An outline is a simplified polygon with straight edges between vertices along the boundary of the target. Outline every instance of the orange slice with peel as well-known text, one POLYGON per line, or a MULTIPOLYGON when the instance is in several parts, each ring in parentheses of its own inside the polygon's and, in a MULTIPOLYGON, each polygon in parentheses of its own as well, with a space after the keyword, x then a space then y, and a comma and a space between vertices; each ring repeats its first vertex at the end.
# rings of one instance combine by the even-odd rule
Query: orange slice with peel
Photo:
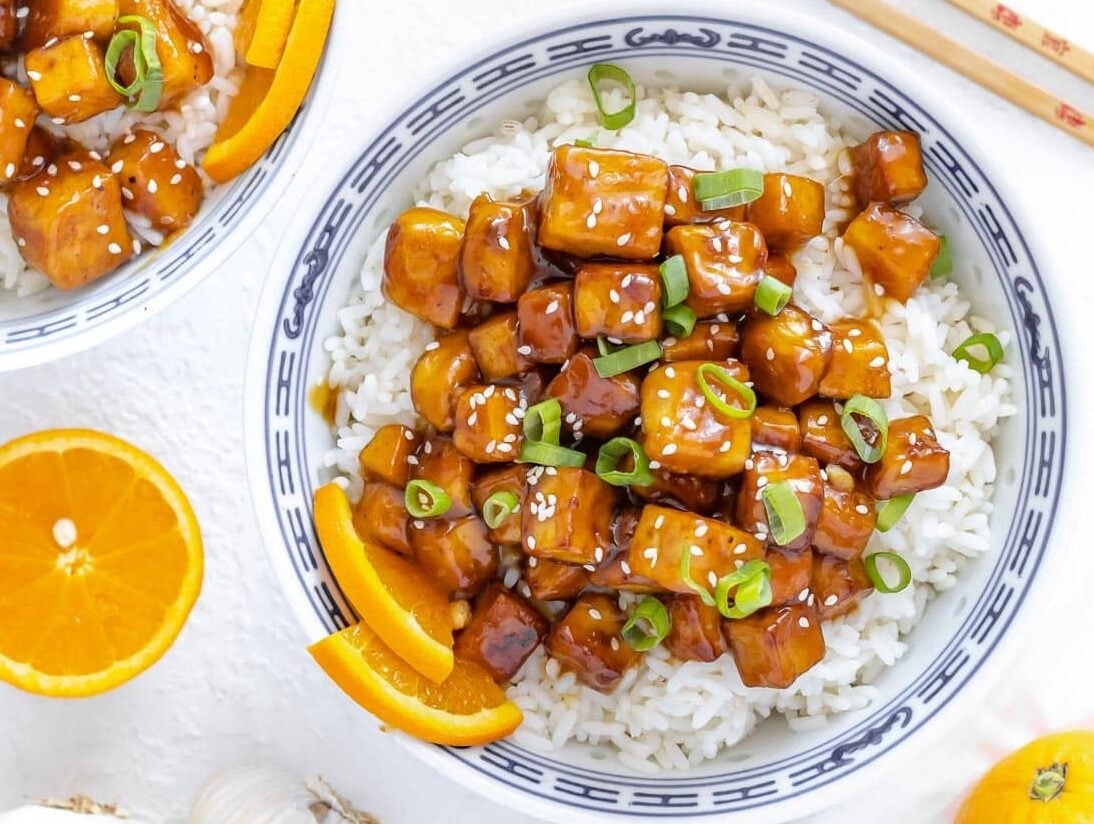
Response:
POLYGON ((363 621, 398 655, 418 672, 439 683, 451 674, 454 665, 452 617, 447 597, 433 583, 421 568, 390 550, 362 542, 354 527, 352 510, 344 490, 332 482, 316 491, 314 502, 315 524, 324 554, 339 585, 363 621))
POLYGON ((27 691, 52 697, 78 697, 102 693, 131 679, 160 659, 178 636, 200 592, 203 573, 203 549, 198 523, 183 491, 161 465, 139 449, 112 436, 89 430, 69 430, 38 432, 0 446, 0 679, 27 691))
POLYGON ((512 733, 523 720, 521 711, 483 669, 457 657, 452 673, 443 683, 437 684, 423 677, 387 647, 367 625, 363 622, 314 644, 309 651, 332 680, 355 701, 388 725, 431 743, 455 746, 475 746, 495 741, 512 733))
POLYGON ((203 161, 203 168, 215 182, 224 183, 250 168, 277 139, 290 123, 306 95, 322 54, 333 14, 334 0, 299 0, 284 48, 276 69, 249 67, 239 94, 234 98, 224 121, 218 130, 214 144, 209 147, 203 161))
POLYGON ((239 17, 234 36, 237 50, 250 66, 273 69, 278 65, 293 21, 295 0, 246 0, 239 17))

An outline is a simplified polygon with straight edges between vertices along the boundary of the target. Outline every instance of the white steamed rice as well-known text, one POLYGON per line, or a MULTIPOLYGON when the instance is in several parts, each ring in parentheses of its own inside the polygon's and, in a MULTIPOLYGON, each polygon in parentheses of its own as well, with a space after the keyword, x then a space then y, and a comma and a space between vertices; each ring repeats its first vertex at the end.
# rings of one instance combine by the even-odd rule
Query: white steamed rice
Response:
MULTIPOLYGON (((995 331, 990 322, 974 316, 955 283, 930 281, 904 306, 890 300, 882 324, 890 355, 893 396, 885 403, 890 417, 929 414, 941 443, 952 453, 948 485, 917 495, 907 515, 887 534, 875 534, 868 549, 899 552, 912 568, 913 585, 896 595, 870 595, 851 615, 823 624, 827 655, 786 690, 745 688, 729 655, 711 663, 673 661, 662 647, 647 655, 610 696, 585 688, 540 649, 527 663, 508 692, 526 716, 514 739, 533 748, 556 749, 571 741, 613 745, 623 763, 637 770, 685 769, 740 741, 760 720, 779 712, 797 729, 822 723, 827 715, 866 706, 876 694, 870 682, 905 653, 903 640, 936 592, 952 587, 966 559, 988 551, 995 463, 990 441, 1000 419, 1016 412, 1009 399, 1012 370, 1004 363, 982 376, 946 354, 974 331, 995 331)), ((731 85, 724 96, 640 89, 636 119, 618 135, 598 129, 593 100, 585 83, 570 81, 552 91, 538 113, 522 123, 506 121, 494 135, 471 143, 455 156, 436 164, 414 192, 416 201, 464 216, 473 198, 485 190, 498 199, 541 188, 550 149, 599 130, 598 145, 647 153, 702 169, 744 166, 806 175, 826 184, 828 208, 823 234, 791 257, 798 271, 794 300, 825 321, 865 313, 861 274, 853 255, 837 238, 837 226, 850 217, 845 148, 849 145, 838 124, 825 120, 812 93, 799 90, 777 92, 757 77, 731 85)), ((385 301, 381 294, 383 235, 370 248, 352 299, 339 315, 342 333, 325 341, 332 360, 327 382, 338 391, 336 447, 326 461, 356 497, 362 489, 356 456, 380 426, 395 422, 413 425, 417 420, 409 393, 410 368, 434 334, 432 328, 385 301)), ((504 583, 528 591, 514 569, 504 583)), ((1006 347, 1011 339, 1005 330, 998 335, 1006 347)))
MULTIPOLYGON (((112 143, 135 128, 142 127, 154 130, 174 146, 181 158, 192 164, 198 160, 201 152, 212 144, 219 124, 225 116, 242 80, 243 70, 237 57, 233 35, 243 0, 175 0, 176 5, 200 28, 209 43, 215 74, 208 84, 196 90, 169 110, 143 114, 121 108, 110 111, 80 123, 58 127, 42 116, 38 123, 56 134, 69 137, 89 149, 105 154, 112 143)), ((21 297, 39 292, 51 285, 45 276, 26 265, 14 241, 7 215, 7 197, 0 193, 0 300, 5 290, 21 297)), ((143 242, 155 246, 163 243, 164 235, 151 227, 150 222, 135 213, 126 212, 131 232, 143 242)), ((21 64, 13 69, 25 85, 26 79, 21 64)))

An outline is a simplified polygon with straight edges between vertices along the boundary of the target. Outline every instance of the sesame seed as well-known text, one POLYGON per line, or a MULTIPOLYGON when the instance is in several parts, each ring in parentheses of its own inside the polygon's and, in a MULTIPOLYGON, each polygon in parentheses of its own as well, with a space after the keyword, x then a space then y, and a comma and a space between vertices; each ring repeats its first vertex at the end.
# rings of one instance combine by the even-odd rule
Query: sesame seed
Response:
POLYGON ((782 187, 783 192, 786 197, 792 197, 792 188, 790 182, 784 178, 783 182, 782 187))
POLYGON ((587 228, 592 229, 597 225, 597 219, 595 213, 590 213, 586 219, 586 224, 587 228))
POLYGON ((747 544, 741 543, 734 547, 733 553, 736 555, 744 554, 747 550, 747 544))
POLYGON ((432 351, 436 350, 440 348, 440 341, 432 341, 425 346, 425 351, 432 351))
POLYGON ((610 645, 613 651, 617 651, 620 649, 619 640, 615 637, 610 638, 610 645))
POLYGON ((854 349, 852 344, 850 340, 845 338, 842 342, 842 346, 847 353, 853 353, 854 349))
POLYGON ((874 289, 875 293, 879 296, 884 296, 885 292, 884 287, 880 284, 874 284, 874 289))
POLYGON ((862 334, 862 330, 857 328, 852 328, 854 329, 849 330, 848 335, 850 337, 857 337, 862 334))
POLYGON ((631 237, 631 233, 624 233, 618 237, 616 242, 618 247, 619 246, 621 247, 626 245, 630 241, 631 237))
POLYGON ((9 179, 13 177, 16 171, 16 167, 14 163, 9 163, 5 169, 5 176, 9 179))
POLYGON ((690 431, 694 431, 698 428, 696 423, 691 418, 685 418, 681 420, 681 425, 686 429, 690 431))
POLYGON ((162 151, 165 147, 165 143, 161 141, 156 141, 149 146, 149 152, 152 154, 157 154, 162 151))
POLYGON ((663 455, 668 456, 675 454, 677 451, 677 445, 670 443, 663 448, 662 453, 663 455))
POLYGON ((719 451, 721 453, 729 452, 732 447, 731 441, 723 441, 720 446, 719 451))
POLYGON ((523 345, 518 347, 516 351, 520 354, 526 356, 532 354, 532 347, 528 345, 523 345))
POLYGON ((42 74, 37 71, 28 71, 27 74, 29 79, 33 81, 38 81, 42 79, 42 74))
MULTIPOLYGON (((500 235, 497 240, 498 246, 504 250, 509 251, 511 247, 508 238, 503 235, 500 235)), ((181 179, 181 175, 176 175, 172 180, 173 184, 175 182, 175 178, 181 179)))
POLYGON ((676 371, 671 365, 665 368, 665 373, 668 378, 673 379, 676 377, 676 371))
POLYGON ((599 166, 598 162, 594 160, 590 160, 588 165, 588 169, 590 174, 593 178, 597 177, 599 173, 599 166))
POLYGON ((120 244, 111 242, 108 246, 108 250, 111 254, 118 255, 122 254, 122 249, 120 244))
POLYGON ((81 96, 78 94, 70 94, 67 99, 71 102, 78 102, 81 100, 81 96))
POLYGON ((602 212, 603 206, 602 200, 600 198, 596 198, 592 205, 592 209, 593 213, 598 215, 602 212))
POLYGON ((589 572, 596 572, 596 566, 592 563, 583 565, 583 569, 589 572))
POLYGON ((175 167, 180 170, 185 170, 187 166, 186 162, 180 158, 175 161, 175 167))
POLYGON ((619 304, 621 299, 620 294, 614 289, 609 290, 609 298, 613 304, 619 304))
POLYGON ((718 578, 715 572, 712 570, 708 572, 707 580, 712 588, 717 588, 718 578))
POLYGON ((768 347, 766 351, 765 356, 768 361, 773 361, 775 357, 774 351, 772 347, 768 347))
POLYGON ((798 601, 807 601, 810 591, 808 587, 802 589, 798 596, 798 601))
POLYGON ((635 313, 630 310, 626 310, 622 315, 620 319, 621 323, 625 324, 631 322, 635 317, 635 313))
POLYGON ((869 509, 866 505, 862 504, 858 504, 855 508, 856 512, 863 515, 867 515, 869 513, 869 509))
POLYGON ((649 460, 649 468, 652 470, 657 470, 661 468, 661 463, 656 460, 649 460))
POLYGON ((671 393, 665 389, 659 389, 657 392, 657 396, 662 399, 668 399, 671 397, 671 393))
MULTIPOLYGON (((171 185, 179 185, 182 181, 182 174, 176 173, 169 181, 171 185)), ((504 248, 508 249, 508 245, 505 244, 504 248)), ((506 244, 509 242, 506 240, 506 244)))
POLYGON ((545 315, 550 315, 557 311, 559 307, 559 300, 552 300, 547 306, 544 312, 545 315))
POLYGON ((672 419, 667 416, 663 416, 660 420, 660 424, 665 427, 671 427, 673 423, 672 419))
POLYGON ((103 186, 102 179, 100 175, 94 175, 92 182, 93 187, 98 190, 102 190, 103 186))
POLYGON ((14 121, 14 124, 16 127, 21 129, 26 127, 26 122, 21 118, 16 117, 14 121))
POLYGON ((632 570, 629 564, 626 560, 621 560, 620 564, 620 568, 622 572, 626 575, 630 575, 632 570))
POLYGON ((827 414, 822 414, 816 419, 816 423, 820 426, 825 426, 829 423, 829 418, 827 414))
POLYGON ((873 368, 878 368, 883 366, 887 363, 884 357, 879 355, 873 359, 869 362, 869 366, 873 368))
POLYGON ((40 196, 45 197, 49 195, 49 189, 44 186, 40 186, 35 189, 40 196))
POLYGON ((658 515, 655 520, 654 525, 655 529, 660 529, 663 525, 665 519, 663 515, 658 515))
POLYGON ((536 541, 534 536, 529 535, 526 540, 526 544, 529 549, 535 549, 536 545, 536 541))
POLYGON ((804 616, 799 618, 798 625, 803 628, 808 628, 810 625, 809 619, 804 616))
POLYGON ((698 537, 702 537, 706 535, 709 530, 709 526, 705 522, 699 521, 696 527, 694 534, 698 537))
POLYGON ((110 229, 109 225, 105 224, 101 224, 96 228, 97 233, 101 235, 106 235, 109 233, 110 229))
POLYGON ((686 186, 681 185, 677 190, 678 196, 682 203, 687 203, 689 200, 689 194, 688 190, 686 186))
POLYGON ((676 210, 672 204, 666 204, 664 208, 665 215, 673 216, 676 214, 676 210))
POLYGON ((118 159, 111 167, 112 173, 117 174, 121 173, 124 167, 124 161, 118 159))
POLYGON ((912 469, 912 462, 909 460, 905 460, 901 467, 900 472, 901 475, 905 475, 910 473, 912 469))
POLYGON ((158 190, 158 183, 154 180, 150 180, 147 185, 147 189, 150 194, 155 194, 158 190))

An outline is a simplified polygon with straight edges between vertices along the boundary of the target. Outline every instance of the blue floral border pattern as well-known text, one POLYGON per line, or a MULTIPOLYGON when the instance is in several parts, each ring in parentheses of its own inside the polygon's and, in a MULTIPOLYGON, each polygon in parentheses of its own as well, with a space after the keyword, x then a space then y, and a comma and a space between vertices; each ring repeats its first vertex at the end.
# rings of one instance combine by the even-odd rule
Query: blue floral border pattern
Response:
POLYGON ((816 44, 749 23, 672 15, 656 15, 608 20, 571 27, 518 43, 475 64, 430 91, 389 125, 353 164, 315 222, 292 271, 269 347, 265 400, 266 452, 270 487, 288 556, 317 616, 331 632, 346 626, 354 618, 324 563, 311 526, 311 468, 304 447, 307 381, 304 370, 322 330, 317 330, 318 314, 346 245, 388 184, 435 138, 488 103, 534 80, 574 71, 592 62, 660 54, 695 58, 746 71, 761 70, 835 98, 881 127, 910 129, 921 133, 931 179, 948 190, 987 251, 1019 336, 1028 415, 1018 503, 1001 552, 984 591, 931 666, 901 694, 831 740, 778 761, 696 778, 670 775, 650 777, 575 768, 555 758, 503 741, 482 748, 445 750, 465 766, 518 791, 582 810, 650 817, 697 816, 759 808, 813 791, 858 769, 902 742, 946 704, 989 656, 1010 625, 1031 586, 1046 548, 1060 493, 1067 433, 1065 392, 1059 339, 1041 277, 1019 230, 988 178, 951 134, 911 98, 864 67, 816 44))

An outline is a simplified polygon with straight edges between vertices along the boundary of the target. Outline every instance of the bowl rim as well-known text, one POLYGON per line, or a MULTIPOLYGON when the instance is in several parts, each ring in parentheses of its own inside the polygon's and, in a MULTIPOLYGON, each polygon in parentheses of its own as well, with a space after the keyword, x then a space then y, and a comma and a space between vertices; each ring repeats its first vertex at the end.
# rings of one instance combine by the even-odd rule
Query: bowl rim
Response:
MULTIPOLYGON (((385 127, 400 120, 457 76, 484 59, 573 28, 653 17, 659 22, 703 22, 772 27, 784 36, 831 50, 838 44, 861 69, 894 87, 909 90, 908 96, 923 106, 936 127, 971 157, 984 173, 992 194, 1003 203, 1016 227, 1028 225, 1028 210, 996 165, 982 154, 971 128, 967 128, 954 105, 897 60, 857 34, 841 32, 830 23, 797 10, 761 8, 728 10, 703 2, 689 0, 666 12, 652 3, 629 4, 626 11, 568 12, 548 26, 538 22, 489 41, 488 47, 447 60, 443 70, 432 74, 420 99, 400 113, 380 112, 373 121, 385 127)), ((978 695, 990 686, 989 674, 1003 667, 1028 626, 1012 621, 990 652, 955 694, 895 748, 880 755, 835 782, 767 809, 743 812, 749 822, 777 821, 819 809, 844 797, 928 744, 978 695)), ((245 404, 245 433, 261 432, 270 340, 262 336, 271 328, 300 249, 312 226, 298 219, 277 250, 275 268, 285 274, 269 280, 262 295, 249 357, 245 404)), ((601 820, 605 814, 566 807, 518 789, 510 789, 450 758, 443 749, 396 735, 414 754, 446 775, 492 799, 554 821, 601 820)), ((299 590, 285 583, 300 584, 282 546, 273 505, 261 483, 252 484, 252 496, 269 555, 282 588, 304 628, 313 623, 301 617, 299 590)), ((1050 325, 1065 332, 1070 322, 1058 299, 1057 289, 1041 277, 1037 262, 1045 259, 1039 241, 1019 232, 1031 269, 1048 299, 1050 325)), ((248 435, 246 445, 248 469, 254 478, 268 483, 265 443, 248 435)), ((346 164, 331 170, 314 189, 322 192, 346 177, 356 161, 366 154, 369 140, 361 140, 360 149, 349 153, 346 164)), ((1059 504, 1067 500, 1072 463, 1061 457, 1062 496, 1057 500, 1057 512, 1068 512, 1059 504)), ((1039 583, 1052 577, 1059 552, 1040 557, 1039 583)), ((1036 600, 1047 600, 1046 587, 1033 587, 1024 610, 1029 615, 1036 600)), ((1061 385, 1064 437, 1073 399, 1061 385)), ((1062 517, 1048 527, 1044 542, 1055 541, 1064 530, 1062 517)), ((611 818, 622 821, 648 821, 648 816, 611 813, 611 818)), ((710 811, 698 815, 733 817, 734 813, 710 811)), ((1069 363, 1065 355, 1058 366, 1062 371, 1069 363)), ((371 139, 381 132, 378 127, 368 132, 371 139)), ((1019 336, 1014 346, 1025 348, 1019 336)), ((1066 339, 1058 330, 1055 340, 1066 339)))
MULTIPOLYGON (((335 14, 324 51, 305 100, 286 128, 255 165, 236 178, 216 188, 223 198, 167 247, 172 253, 183 252, 172 265, 171 277, 139 299, 131 299, 126 283, 156 263, 161 251, 152 251, 132 262, 133 270, 124 273, 108 294, 96 297, 84 287, 64 294, 70 297, 58 305, 4 322, 3 326, 25 325, 28 329, 75 325, 78 329, 69 334, 39 337, 34 345, 25 345, 24 340, 6 345, 4 335, 20 335, 18 328, 0 333, 0 374, 41 365, 90 349, 130 330, 179 301, 216 272, 244 245, 285 194, 310 151, 330 104, 342 69, 342 62, 331 55, 342 48, 339 21, 350 13, 347 3, 335 3, 335 14), (219 240, 206 251, 202 237, 214 223, 221 225, 239 197, 247 197, 250 190, 258 186, 249 173, 257 169, 268 168, 268 179, 256 196, 240 209, 242 216, 221 234, 219 240), (98 313, 102 307, 121 306, 115 311, 98 313), (98 304, 84 309, 85 303, 98 304)), ((34 300, 34 294, 21 298, 5 291, 0 298, 11 301, 34 300)))

